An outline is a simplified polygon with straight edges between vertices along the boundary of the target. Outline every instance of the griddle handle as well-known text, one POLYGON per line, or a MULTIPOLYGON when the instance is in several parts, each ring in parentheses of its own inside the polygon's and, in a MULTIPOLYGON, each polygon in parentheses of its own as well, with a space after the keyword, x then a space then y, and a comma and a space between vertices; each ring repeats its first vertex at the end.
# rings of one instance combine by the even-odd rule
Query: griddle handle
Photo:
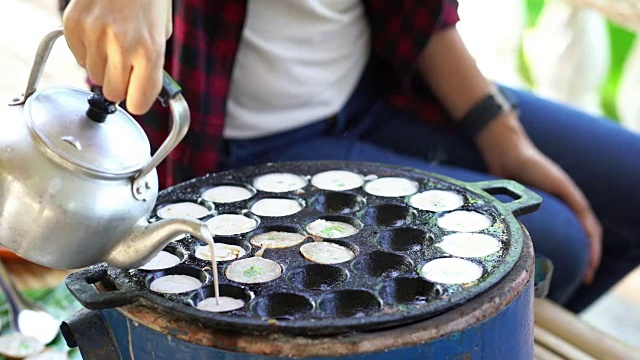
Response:
POLYGON ((477 188, 491 195, 505 195, 510 197, 515 200, 509 202, 501 202, 500 205, 515 216, 518 216, 530 213, 538 210, 542 202, 541 196, 517 182, 513 180, 499 179, 497 180, 493 180, 471 183, 467 185, 477 188))
POLYGON ((107 273, 106 269, 94 268, 90 268, 68 275, 65 280, 65 285, 74 297, 86 308, 92 310, 98 310, 118 307, 134 303, 138 298, 139 294, 136 291, 128 289, 119 289, 111 291, 99 292, 94 285, 99 282, 107 280, 107 273))
POLYGON ((99 311, 95 311, 84 309, 80 309, 68 319, 61 323, 60 329, 68 348, 78 348, 81 354, 83 359, 120 359, 120 354, 111 334, 110 330, 104 321, 99 311))

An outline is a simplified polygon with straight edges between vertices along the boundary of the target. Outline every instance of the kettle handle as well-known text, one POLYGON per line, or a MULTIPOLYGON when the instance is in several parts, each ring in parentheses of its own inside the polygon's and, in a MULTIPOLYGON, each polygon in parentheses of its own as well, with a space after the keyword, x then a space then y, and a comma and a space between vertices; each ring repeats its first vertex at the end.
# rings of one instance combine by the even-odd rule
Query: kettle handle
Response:
POLYGON ((186 101, 181 93, 182 89, 173 78, 172 79, 165 70, 163 73, 163 79, 162 90, 158 98, 165 107, 168 104, 171 114, 171 129, 167 137, 155 153, 136 175, 133 180, 133 194, 136 199, 145 201, 149 199, 151 186, 146 179, 147 175, 156 168, 181 141, 187 133, 190 123, 190 112, 186 101))
MULTIPOLYGON (((188 106, 181 93, 182 89, 165 71, 163 77, 162 91, 159 95, 159 99, 164 106, 169 106, 171 114, 171 131, 156 152, 133 178, 132 187, 133 196, 138 200, 146 201, 152 196, 151 186, 145 177, 157 167, 178 144, 184 137, 188 130, 190 122, 190 114, 188 106)), ((24 104, 30 96, 35 93, 42 76, 45 65, 55 42, 59 37, 65 35, 61 27, 48 33, 41 41, 38 47, 25 92, 21 98, 14 99, 10 105, 15 106, 24 104)))
MULTIPOLYGON (((171 131, 165 140, 151 158, 141 169, 135 176, 133 180, 133 194, 136 199, 144 201, 149 200, 149 191, 151 187, 146 177, 151 171, 157 167, 185 136, 189 128, 190 120, 190 115, 188 106, 181 93, 182 89, 178 83, 165 71, 163 71, 162 86, 158 99, 163 106, 169 106, 171 113, 171 131)), ((103 122, 108 114, 108 111, 98 109, 97 119, 88 112, 87 115, 95 121, 103 122)), ((94 94, 96 102, 101 104, 97 107, 113 105, 110 101, 106 100, 102 95, 94 94)), ((93 111, 96 109, 89 109, 93 111)))
POLYGON ((41 79, 45 65, 55 41, 64 34, 62 27, 48 33, 41 41, 38 47, 32 68, 31 69, 26 89, 22 97, 16 98, 9 104, 15 106, 24 104, 30 96, 34 94, 41 79))

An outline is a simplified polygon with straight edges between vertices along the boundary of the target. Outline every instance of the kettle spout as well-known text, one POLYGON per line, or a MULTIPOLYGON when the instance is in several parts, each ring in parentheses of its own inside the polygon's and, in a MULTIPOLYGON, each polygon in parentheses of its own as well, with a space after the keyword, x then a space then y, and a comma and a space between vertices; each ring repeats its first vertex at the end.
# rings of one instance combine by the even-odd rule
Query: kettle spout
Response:
POLYGON ((145 219, 138 222, 128 238, 124 239, 114 248, 108 253, 104 261, 115 267, 123 269, 131 269, 140 267, 157 255, 169 242, 184 234, 189 234, 204 241, 212 238, 210 231, 204 222, 191 218, 181 217, 177 217, 150 223, 145 219))

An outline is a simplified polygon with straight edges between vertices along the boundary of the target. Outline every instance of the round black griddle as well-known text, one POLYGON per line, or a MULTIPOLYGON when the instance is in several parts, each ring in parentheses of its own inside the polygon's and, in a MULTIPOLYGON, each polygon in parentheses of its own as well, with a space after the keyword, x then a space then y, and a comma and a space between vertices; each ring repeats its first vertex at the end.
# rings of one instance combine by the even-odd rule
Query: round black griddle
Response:
MULTIPOLYGON (((356 235, 338 239, 323 239, 351 248, 357 256, 351 261, 334 265, 323 265, 310 262, 299 253, 300 245, 284 249, 266 249, 262 257, 278 262, 283 267, 283 275, 274 281, 260 284, 241 284, 230 281, 223 275, 229 262, 218 262, 221 295, 245 299, 246 304, 243 308, 227 313, 212 313, 198 310, 194 306, 202 299, 213 296, 210 262, 194 257, 194 250, 205 243, 188 236, 170 243, 165 249, 183 259, 182 263, 172 268, 158 271, 120 270, 103 263, 69 275, 65 283, 77 299, 88 309, 101 309, 121 306, 137 302, 161 312, 177 314, 207 326, 231 331, 256 333, 273 332, 307 335, 322 335, 373 330, 403 325, 425 319, 460 306, 497 283, 510 271, 520 255, 525 234, 515 216, 534 211, 540 206, 541 198, 514 181, 500 180, 477 183, 466 183, 414 169, 373 163, 322 161, 310 162, 275 163, 211 174, 176 185, 161 192, 155 209, 173 202, 189 201, 208 205, 199 197, 205 190, 218 185, 239 185, 253 190, 252 180, 259 175, 282 172, 302 175, 308 178, 309 184, 300 190, 284 193, 270 193, 258 191, 248 200, 226 204, 214 204, 215 210, 205 220, 218 214, 241 213, 259 220, 259 226, 249 233, 235 236, 215 237, 216 242, 239 245, 247 251, 246 259, 260 250, 248 241, 259 233, 273 230, 298 232, 307 236, 306 224, 321 218, 347 222, 362 228, 356 235), (311 185, 310 178, 315 174, 330 170, 346 170, 361 174, 370 179, 390 176, 407 178, 418 182, 421 191, 437 189, 457 192, 465 198, 464 206, 456 210, 476 211, 492 218, 494 224, 481 232, 495 237, 501 241, 501 250, 486 257, 468 259, 485 269, 481 278, 472 283, 452 285, 432 283, 421 277, 419 271, 425 263, 431 260, 450 256, 434 245, 450 232, 437 227, 436 219, 448 212, 431 212, 409 207, 407 197, 388 198, 370 195, 361 188, 340 192, 321 190, 311 185), (305 205, 301 212, 286 217, 259 217, 247 211, 255 201, 270 197, 296 198, 305 205), (161 294, 150 291, 148 286, 155 278, 170 274, 185 274, 199 278, 205 283, 201 289, 182 294, 161 294), (504 204, 491 195, 505 194, 513 200, 504 204)), ((314 240, 308 237, 303 244, 314 240)))

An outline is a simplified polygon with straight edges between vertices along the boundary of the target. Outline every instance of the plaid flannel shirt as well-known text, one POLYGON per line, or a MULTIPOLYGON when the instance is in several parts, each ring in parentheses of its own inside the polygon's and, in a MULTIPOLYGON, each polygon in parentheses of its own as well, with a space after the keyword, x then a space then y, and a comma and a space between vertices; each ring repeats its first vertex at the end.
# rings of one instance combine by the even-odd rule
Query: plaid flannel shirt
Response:
MULTIPOLYGON (((181 85, 191 111, 191 127, 185 138, 161 165, 158 170, 161 188, 215 171, 221 161, 223 140, 222 136, 226 103, 235 56, 238 48, 245 18, 246 0, 174 0, 174 34, 167 44, 165 68, 181 85)), ((381 66, 375 72, 375 83, 384 84, 380 88, 380 95, 398 107, 416 112, 427 121, 440 121, 448 117, 436 99, 431 96, 424 86, 416 86, 416 59, 434 31, 453 25, 458 21, 456 0, 363 0, 371 31, 373 56, 379 57, 381 66)), ((156 105, 148 114, 138 119, 149 136, 153 148, 157 149, 168 134, 167 110, 156 105)))

